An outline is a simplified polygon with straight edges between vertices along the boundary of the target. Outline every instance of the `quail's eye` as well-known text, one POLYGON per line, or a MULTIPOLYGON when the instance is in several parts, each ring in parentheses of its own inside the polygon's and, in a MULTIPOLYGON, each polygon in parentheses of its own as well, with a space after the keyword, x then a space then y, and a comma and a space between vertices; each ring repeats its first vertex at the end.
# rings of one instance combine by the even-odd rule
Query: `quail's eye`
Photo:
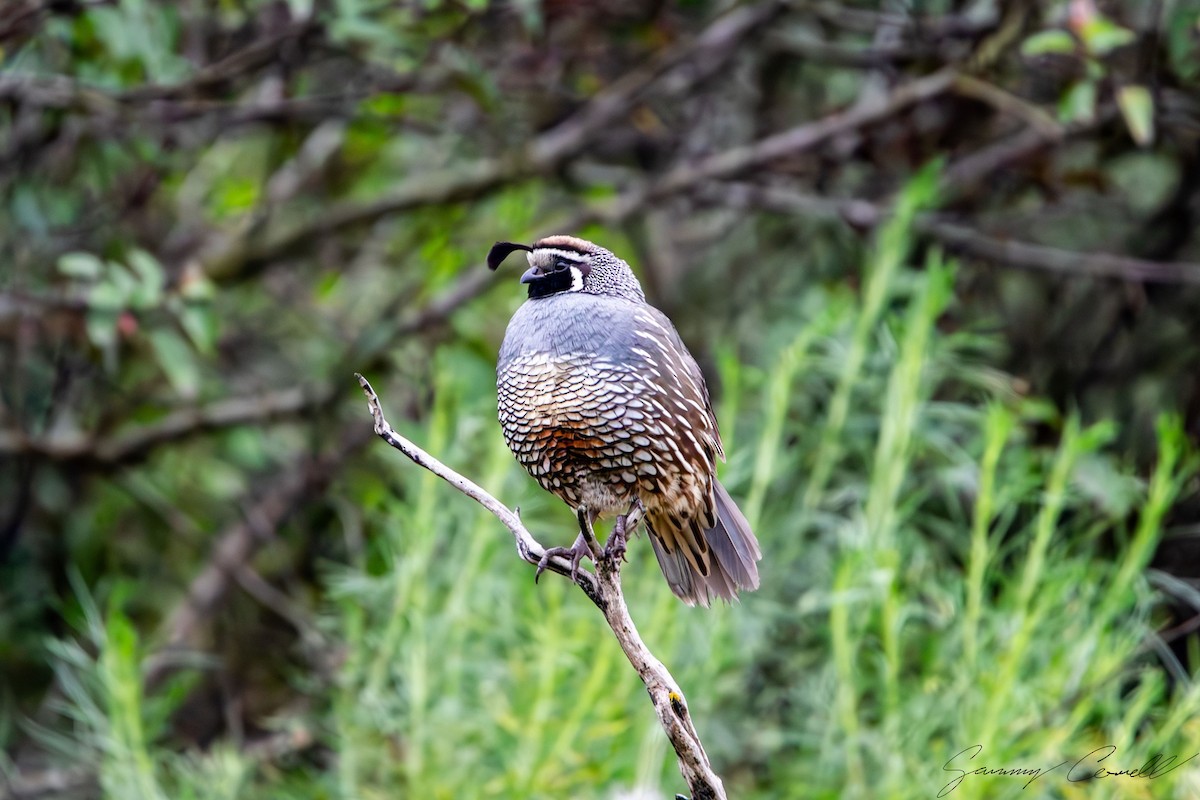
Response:
POLYGON ((561 272, 567 270, 572 266, 571 263, 563 259, 560 259, 555 262, 554 272, 561 272))

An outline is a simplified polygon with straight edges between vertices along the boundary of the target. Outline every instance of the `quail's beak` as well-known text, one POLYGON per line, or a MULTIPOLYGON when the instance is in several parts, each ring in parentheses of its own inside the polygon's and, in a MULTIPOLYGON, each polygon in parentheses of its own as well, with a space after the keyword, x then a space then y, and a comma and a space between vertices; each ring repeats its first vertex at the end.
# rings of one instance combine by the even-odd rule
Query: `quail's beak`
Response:
POLYGON ((520 280, 521 283, 528 284, 543 278, 543 273, 536 267, 531 267, 524 272, 520 280))

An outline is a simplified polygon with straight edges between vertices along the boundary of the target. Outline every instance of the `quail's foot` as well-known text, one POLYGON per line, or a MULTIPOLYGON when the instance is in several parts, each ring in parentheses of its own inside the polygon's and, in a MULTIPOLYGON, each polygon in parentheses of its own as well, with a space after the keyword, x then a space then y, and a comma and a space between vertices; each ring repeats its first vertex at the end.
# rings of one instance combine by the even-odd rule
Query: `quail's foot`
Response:
POLYGON ((590 558, 595 562, 595 557, 581 532, 571 548, 558 546, 547 548, 537 566, 535 574, 535 584, 543 572, 548 568, 550 559, 556 556, 568 557, 571 565, 570 574, 572 581, 576 581, 580 563, 584 557, 590 558))
POLYGON ((627 515, 620 515, 615 518, 614 526, 604 548, 603 557, 615 561, 619 559, 626 562, 627 526, 627 515))

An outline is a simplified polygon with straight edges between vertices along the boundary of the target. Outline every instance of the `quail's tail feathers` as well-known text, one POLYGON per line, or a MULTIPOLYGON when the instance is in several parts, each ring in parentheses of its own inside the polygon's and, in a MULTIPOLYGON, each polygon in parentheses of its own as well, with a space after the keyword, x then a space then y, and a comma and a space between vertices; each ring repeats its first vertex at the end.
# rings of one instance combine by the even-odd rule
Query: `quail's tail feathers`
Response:
POLYGON ((650 515, 647 520, 652 545, 662 571, 673 592, 689 605, 708 606, 714 597, 730 601, 736 599, 738 591, 751 591, 759 587, 759 576, 756 562, 762 557, 758 542, 745 517, 721 484, 715 481, 715 507, 716 525, 700 533, 704 541, 693 541, 697 535, 690 529, 674 530, 670 518, 650 515), (692 559, 684 552, 690 548, 692 559))

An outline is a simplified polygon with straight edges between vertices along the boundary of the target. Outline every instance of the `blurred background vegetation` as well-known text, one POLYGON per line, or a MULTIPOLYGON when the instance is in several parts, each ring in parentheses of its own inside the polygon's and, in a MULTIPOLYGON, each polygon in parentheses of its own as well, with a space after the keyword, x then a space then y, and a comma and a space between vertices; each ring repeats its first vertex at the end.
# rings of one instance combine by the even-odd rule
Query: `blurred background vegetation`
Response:
POLYGON ((535 487, 507 453, 494 420, 494 358, 507 318, 523 298, 515 269, 491 276, 481 264, 491 242, 572 231, 626 256, 706 369, 731 457, 722 475, 764 544, 763 588, 734 607, 690 610, 673 599, 642 542, 633 542, 625 586, 647 642, 680 678, 730 797, 1200 797, 1200 746, 1200 486, 1200 2, 1193 0, 662 1, 488 0, 3 0, 0 25, 0 796, 11 798, 670 798, 683 786, 640 686, 589 602, 558 578, 535 585, 497 522, 374 439, 353 371, 371 378, 397 428, 510 503, 547 544, 572 541, 571 512, 535 487), (1046 767, 1119 748, 1101 766, 1135 770, 1155 753, 1180 757, 1168 773, 1077 782, 1065 767, 1037 779, 956 775, 955 767, 1046 767))

